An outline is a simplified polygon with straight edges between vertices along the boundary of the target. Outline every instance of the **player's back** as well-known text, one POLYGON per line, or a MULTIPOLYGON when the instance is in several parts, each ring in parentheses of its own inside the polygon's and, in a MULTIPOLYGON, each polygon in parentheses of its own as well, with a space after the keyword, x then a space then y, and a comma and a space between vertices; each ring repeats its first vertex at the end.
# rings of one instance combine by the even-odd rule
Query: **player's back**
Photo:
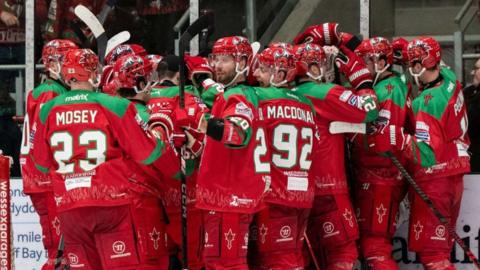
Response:
POLYGON ((313 178, 308 174, 312 163, 311 159, 313 148, 316 143, 316 135, 315 114, 312 103, 305 97, 287 89, 270 87, 268 88, 257 88, 256 92, 259 97, 259 114, 260 124, 255 137, 257 145, 254 156, 256 171, 265 172, 270 171, 271 179, 270 189, 264 200, 268 202, 282 204, 292 207, 310 208, 313 200, 314 192, 313 178))
POLYGON ((22 142, 20 152, 21 156, 20 161, 22 169, 23 187, 24 191, 26 194, 51 191, 51 181, 48 175, 37 170, 31 157, 30 148, 34 134, 30 134, 33 127, 39 116, 41 106, 55 97, 64 93, 67 91, 63 85, 54 80, 48 79, 31 91, 28 92, 26 100, 26 114, 24 120, 22 142))
POLYGON ((55 172, 53 182, 58 207, 63 210, 75 207, 97 205, 101 204, 105 206, 123 204, 128 202, 129 196, 128 168, 125 164, 125 158, 130 158, 146 165, 150 164, 161 156, 163 149, 162 144, 148 137, 146 133, 147 126, 138 113, 134 104, 125 99, 85 90, 74 90, 60 96, 45 104, 41 111, 39 128, 45 143, 35 140, 35 147, 37 151, 34 156, 40 168, 48 169, 52 167, 55 172), (41 156, 38 151, 46 150, 41 156), (49 156, 54 158, 49 160, 49 156))

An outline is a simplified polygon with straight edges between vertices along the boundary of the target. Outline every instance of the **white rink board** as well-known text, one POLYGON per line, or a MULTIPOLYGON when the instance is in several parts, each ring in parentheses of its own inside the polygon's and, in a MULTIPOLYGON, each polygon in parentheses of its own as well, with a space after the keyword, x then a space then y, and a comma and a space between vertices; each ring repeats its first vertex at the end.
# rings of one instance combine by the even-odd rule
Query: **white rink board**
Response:
POLYGON ((46 260, 46 253, 43 247, 41 229, 38 216, 34 210, 31 202, 28 196, 23 193, 22 182, 21 178, 15 178, 10 180, 11 198, 11 210, 13 230, 14 260, 15 269, 26 270, 40 270, 42 265, 46 260))
MULTIPOLYGON (((41 242, 41 229, 38 221, 38 217, 33 210, 29 198, 23 194, 21 179, 11 179, 12 209, 12 218, 14 238, 15 258, 15 265, 16 269, 29 270, 40 270, 41 266, 46 259, 46 255, 41 242)), ((480 232, 480 215, 477 213, 480 208, 480 201, 477 196, 480 194, 480 175, 469 175, 465 177, 465 190, 460 215, 457 224, 457 231, 461 238, 469 238, 470 245, 474 253, 478 256, 479 252, 480 232)), ((405 221, 400 227, 394 240, 394 256, 400 263, 400 269, 404 270, 423 269, 419 263, 415 258, 415 254, 407 251, 407 243, 406 239, 408 223, 405 221)), ((454 258, 458 270, 467 270, 474 269, 473 264, 468 262, 460 248, 456 245, 456 250, 454 258)))

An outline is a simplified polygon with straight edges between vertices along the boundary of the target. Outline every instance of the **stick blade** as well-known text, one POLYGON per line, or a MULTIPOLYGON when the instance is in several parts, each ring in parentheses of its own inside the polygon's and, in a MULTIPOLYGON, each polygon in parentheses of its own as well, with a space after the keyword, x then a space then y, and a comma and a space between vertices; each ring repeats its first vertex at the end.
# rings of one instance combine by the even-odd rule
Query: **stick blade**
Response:
POLYGON ((364 123, 351 123, 339 121, 333 121, 335 122, 331 122, 329 127, 329 131, 331 134, 348 133, 358 133, 365 134, 366 132, 366 124, 364 123))
POLYGON ((130 39, 131 36, 129 31, 124 31, 117 33, 117 34, 109 39, 107 43, 106 50, 104 55, 105 57, 116 47, 126 42, 130 39))
POLYGON ((74 10, 75 15, 85 23, 90 29, 96 38, 97 38, 105 32, 105 30, 103 26, 95 15, 86 7, 82 5, 77 5, 74 10))

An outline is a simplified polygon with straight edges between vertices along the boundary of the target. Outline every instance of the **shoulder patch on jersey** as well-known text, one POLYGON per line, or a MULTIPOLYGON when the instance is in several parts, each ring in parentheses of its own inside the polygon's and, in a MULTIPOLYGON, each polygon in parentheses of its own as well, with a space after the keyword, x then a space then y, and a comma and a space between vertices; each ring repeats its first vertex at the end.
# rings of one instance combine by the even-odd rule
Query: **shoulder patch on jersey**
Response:
POLYGON ((340 100, 344 102, 348 102, 347 101, 352 94, 353 94, 352 91, 348 90, 344 90, 346 91, 343 91, 341 95, 339 97, 340 100))
POLYGON ((429 127, 425 122, 419 121, 416 124, 416 129, 415 136, 416 138, 425 142, 429 143, 430 140, 429 127))
POLYGON ((246 117, 250 120, 254 119, 253 118, 253 113, 251 109, 244 103, 242 102, 240 102, 236 104, 235 109, 235 113, 239 115, 242 115, 246 117))

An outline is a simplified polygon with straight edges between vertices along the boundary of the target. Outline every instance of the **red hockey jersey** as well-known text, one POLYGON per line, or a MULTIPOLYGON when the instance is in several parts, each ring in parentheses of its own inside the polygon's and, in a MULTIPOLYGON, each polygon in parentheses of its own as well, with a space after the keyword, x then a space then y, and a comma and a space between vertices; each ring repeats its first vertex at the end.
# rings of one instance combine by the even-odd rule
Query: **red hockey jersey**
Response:
POLYGON ((422 180, 448 176, 470 172, 469 154, 467 152, 470 142, 467 131, 468 129, 468 122, 465 103, 461 85, 456 79, 455 75, 449 68, 442 68, 440 73, 443 78, 443 82, 436 86, 428 89, 424 89, 419 96, 415 98, 412 105, 415 119, 415 138, 412 138, 407 145, 405 153, 412 165, 411 170, 414 174, 415 179, 422 180))
POLYGON ((266 189, 269 176, 263 172, 255 171, 254 160, 254 152, 256 145, 252 135, 256 133, 258 126, 258 114, 257 110, 258 100, 253 88, 245 85, 240 85, 229 89, 222 95, 217 95, 211 113, 213 117, 226 119, 236 117, 243 119, 247 130, 242 146, 236 146, 226 145, 207 136, 205 148, 202 156, 198 174, 196 195, 197 207, 202 209, 243 213, 253 213, 261 208, 261 200, 266 189))
POLYGON ((271 88, 257 88, 256 91, 259 98, 259 119, 260 125, 255 136, 257 146, 254 152, 255 171, 270 173, 271 179, 270 188, 265 197, 265 202, 285 205, 289 207, 306 208, 311 208, 315 191, 314 179, 309 173, 312 162, 312 152, 317 144, 315 118, 315 114, 312 103, 305 97, 287 89, 270 87, 271 88))
POLYGON ((66 93, 54 99, 43 106, 40 113, 40 119, 34 139, 34 143, 31 147, 37 168, 45 172, 49 170, 52 174, 52 180, 55 198, 59 211, 80 207, 101 205, 110 206, 129 203, 132 196, 128 174, 129 168, 126 164, 125 159, 132 159, 141 164, 152 165, 165 175, 172 175, 179 171, 179 160, 171 148, 158 140, 148 136, 147 126, 138 113, 134 104, 125 99, 85 90, 75 90, 66 93))
POLYGON ((294 91, 304 95, 312 101, 317 115, 316 122, 320 136, 319 146, 314 153, 313 158, 312 173, 315 177, 316 191, 316 195, 322 195, 339 193, 343 193, 347 191, 347 185, 345 168, 344 163, 344 148, 345 136, 342 134, 329 134, 329 126, 332 121, 342 121, 354 123, 370 122, 376 119, 378 115, 378 111, 374 99, 369 95, 361 96, 341 86, 330 83, 320 84, 312 82, 301 83, 294 91))
POLYGON ((35 135, 36 125, 39 120, 40 109, 42 105, 57 96, 66 92, 67 91, 63 85, 56 81, 50 79, 41 84, 27 94, 26 105, 26 114, 24 120, 22 142, 20 152, 20 160, 23 182, 23 189, 25 194, 37 193, 51 191, 51 182, 50 175, 42 172, 37 169, 31 155, 30 146, 35 135))

